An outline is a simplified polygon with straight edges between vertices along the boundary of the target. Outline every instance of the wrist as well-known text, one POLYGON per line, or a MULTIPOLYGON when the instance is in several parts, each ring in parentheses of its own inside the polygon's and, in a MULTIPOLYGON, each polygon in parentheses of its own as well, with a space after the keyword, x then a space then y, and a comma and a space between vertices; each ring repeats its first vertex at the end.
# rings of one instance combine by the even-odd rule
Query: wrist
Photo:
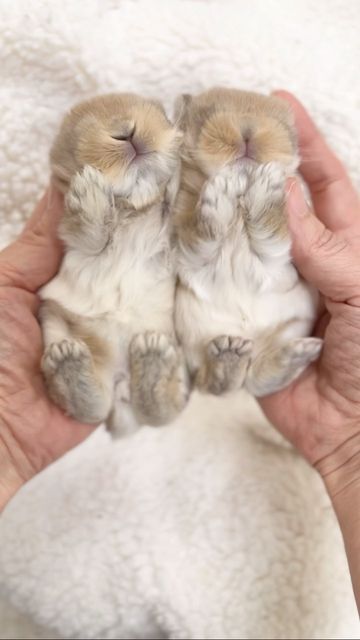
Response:
POLYGON ((360 613, 360 483, 360 431, 350 438, 333 452, 332 454, 321 460, 315 465, 322 476, 333 505, 342 533, 350 571, 357 605, 360 613))

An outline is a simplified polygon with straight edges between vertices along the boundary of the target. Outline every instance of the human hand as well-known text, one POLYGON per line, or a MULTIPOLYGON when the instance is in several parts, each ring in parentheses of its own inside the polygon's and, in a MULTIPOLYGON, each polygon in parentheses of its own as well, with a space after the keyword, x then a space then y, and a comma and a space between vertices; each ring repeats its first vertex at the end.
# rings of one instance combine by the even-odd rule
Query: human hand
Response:
POLYGON ((62 249, 56 235, 56 229, 63 210, 63 197, 53 187, 42 198, 20 237, 0 254, 0 511, 13 494, 30 478, 84 439, 94 428, 81 424, 66 416, 48 399, 40 370, 40 361, 43 349, 41 332, 36 315, 40 303, 35 291, 55 275, 61 260, 62 249))
POLYGON ((304 278, 316 286, 324 297, 325 311, 318 323, 315 334, 324 338, 324 348, 319 360, 307 369, 303 375, 287 388, 260 400, 262 408, 269 419, 323 475, 330 493, 339 491, 349 480, 349 459, 360 482, 360 200, 343 166, 329 148, 302 106, 291 94, 281 91, 276 94, 289 102, 294 111, 299 140, 301 160, 300 171, 309 187, 315 215, 307 203, 297 181, 290 185, 287 207, 290 232, 292 237, 294 262, 304 278), (355 453, 358 457, 355 469, 355 453))

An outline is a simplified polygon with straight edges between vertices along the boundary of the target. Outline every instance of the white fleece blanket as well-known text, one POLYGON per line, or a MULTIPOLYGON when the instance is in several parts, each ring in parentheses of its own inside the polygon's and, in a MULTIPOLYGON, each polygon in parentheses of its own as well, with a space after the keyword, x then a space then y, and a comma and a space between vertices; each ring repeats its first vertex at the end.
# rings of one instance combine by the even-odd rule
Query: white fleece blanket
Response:
MULTIPOLYGON (((325 492, 315 472, 266 424, 254 402, 242 394, 225 400, 195 397, 175 425, 159 430, 145 428, 129 439, 114 443, 101 428, 85 443, 29 483, 10 504, 0 519, 0 638, 80 637, 85 638, 360 638, 360 633, 341 538, 325 492), (22 612, 22 616, 7 604, 8 600, 22 612)), ((359 46, 360 3, 356 0, 223 0, 217 1, 161 0, 7 0, 0 5, 1 66, 0 191, 1 245, 14 238, 48 179, 47 152, 63 111, 80 99, 104 91, 128 90, 161 97, 169 109, 176 94, 183 91, 195 92, 216 83, 263 91, 283 86, 295 92, 306 103, 357 181, 360 177, 359 46)))

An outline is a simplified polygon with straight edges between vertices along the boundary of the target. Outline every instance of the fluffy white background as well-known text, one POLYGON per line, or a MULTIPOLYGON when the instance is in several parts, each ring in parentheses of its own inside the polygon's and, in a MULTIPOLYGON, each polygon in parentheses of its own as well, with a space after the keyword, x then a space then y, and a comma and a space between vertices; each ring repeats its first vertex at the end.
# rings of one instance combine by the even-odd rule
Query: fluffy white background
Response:
MULTIPOLYGON (((0 519, 0 591, 26 614, 65 637, 143 638, 148 637, 201 638, 358 638, 360 633, 339 532, 320 481, 312 470, 266 425, 255 406, 243 396, 228 400, 194 398, 183 417, 168 430, 144 429, 133 438, 114 444, 101 429, 87 442, 35 479, 14 499, 0 519)), ((286 86, 305 102, 357 182, 360 177, 359 59, 360 3, 356 0, 237 0, 97 0, 14 0, 0 4, 1 63, 0 68, 0 201, 1 245, 5 245, 19 230, 48 180, 48 149, 63 112, 77 100, 104 91, 128 90, 161 97, 170 110, 174 97, 181 91, 196 92, 215 83, 263 91, 286 86)), ((17 614, 5 601, 0 606, 0 638, 49 637, 49 633, 17 614)))

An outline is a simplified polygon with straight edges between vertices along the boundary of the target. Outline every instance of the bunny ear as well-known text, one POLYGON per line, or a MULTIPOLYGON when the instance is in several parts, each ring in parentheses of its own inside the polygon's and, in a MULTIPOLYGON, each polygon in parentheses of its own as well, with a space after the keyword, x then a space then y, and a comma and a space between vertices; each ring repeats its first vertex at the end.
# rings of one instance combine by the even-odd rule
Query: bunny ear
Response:
POLYGON ((182 94, 176 99, 174 109, 174 115, 175 125, 182 130, 184 130, 188 121, 189 110, 192 102, 192 96, 189 94, 182 94))

